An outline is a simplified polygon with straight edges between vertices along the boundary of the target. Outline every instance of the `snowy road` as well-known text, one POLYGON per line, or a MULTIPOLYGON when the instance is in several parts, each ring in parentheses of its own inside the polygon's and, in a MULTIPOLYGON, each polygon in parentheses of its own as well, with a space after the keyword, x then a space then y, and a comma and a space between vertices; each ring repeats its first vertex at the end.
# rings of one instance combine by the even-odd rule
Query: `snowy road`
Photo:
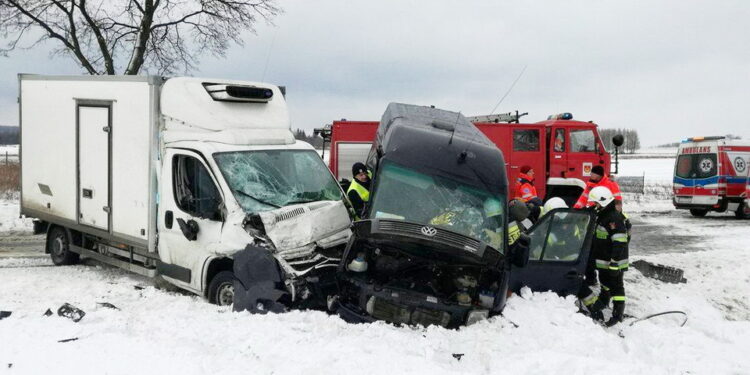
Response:
MULTIPOLYGON (((666 284, 644 277, 634 270, 627 273, 628 312, 636 317, 667 310, 685 310, 689 318, 685 327, 679 327, 680 319, 673 315, 652 319, 630 327, 626 325, 604 329, 576 312, 573 297, 561 298, 551 293, 529 293, 511 298, 502 316, 454 331, 437 328, 400 328, 385 324, 351 325, 320 312, 295 312, 279 315, 251 315, 213 306, 198 297, 157 289, 149 280, 117 269, 87 265, 53 267, 47 257, 0 257, 0 310, 12 311, 13 315, 0 321, 0 373, 25 374, 53 373, 109 374, 197 374, 216 372, 235 374, 404 373, 466 374, 471 373, 599 373, 702 374, 750 374, 750 359, 746 352, 750 344, 750 271, 744 266, 750 223, 726 215, 697 219, 682 211, 674 211, 667 202, 641 202, 630 207, 635 225, 631 259, 644 259, 685 269, 686 284, 666 284), (86 316, 78 323, 62 317, 42 315, 48 308, 55 312, 66 301, 86 311, 86 316), (105 301, 116 306, 117 310, 99 305, 105 301)), ((33 256, 40 254, 42 238, 18 235, 1 237, 0 244, 12 243, 16 252, 31 248, 33 256)))

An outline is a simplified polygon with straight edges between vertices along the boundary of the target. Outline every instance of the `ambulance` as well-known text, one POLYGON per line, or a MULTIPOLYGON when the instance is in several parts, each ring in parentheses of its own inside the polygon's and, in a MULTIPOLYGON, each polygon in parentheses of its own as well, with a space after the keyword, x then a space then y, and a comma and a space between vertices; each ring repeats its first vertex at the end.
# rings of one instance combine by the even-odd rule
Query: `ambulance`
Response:
POLYGON ((709 137, 692 137, 680 143, 678 150, 675 165, 673 180, 673 204, 678 209, 688 209, 694 217, 704 217, 709 211, 724 212, 728 211, 734 212, 737 218, 750 219, 750 206, 748 200, 748 192, 750 192, 750 141, 732 140, 722 136, 711 136, 709 137))

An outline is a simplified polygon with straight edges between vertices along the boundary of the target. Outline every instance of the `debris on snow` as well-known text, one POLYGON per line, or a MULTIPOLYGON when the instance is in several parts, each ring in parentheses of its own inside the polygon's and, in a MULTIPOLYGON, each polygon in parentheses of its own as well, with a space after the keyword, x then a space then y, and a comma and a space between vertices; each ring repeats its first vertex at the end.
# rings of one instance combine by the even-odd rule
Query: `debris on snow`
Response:
POLYGON ((76 307, 67 303, 66 303, 60 307, 57 312, 58 316, 66 317, 74 321, 74 322, 78 322, 86 315, 84 311, 79 309, 76 307))
POLYGON ((108 302, 97 302, 97 305, 100 306, 107 308, 118 310, 120 310, 119 308, 112 304, 108 302))
POLYGON ((7 311, 0 311, 0 320, 4 318, 9 317, 12 313, 13 312, 7 311))
POLYGON ((630 264, 644 275, 644 276, 653 278, 662 281, 670 283, 686 283, 687 280, 683 277, 684 270, 659 264, 652 263, 644 260, 638 260, 630 264))
POLYGON ((66 339, 58 340, 59 343, 64 343, 78 340, 78 337, 73 337, 75 338, 70 338, 66 339))

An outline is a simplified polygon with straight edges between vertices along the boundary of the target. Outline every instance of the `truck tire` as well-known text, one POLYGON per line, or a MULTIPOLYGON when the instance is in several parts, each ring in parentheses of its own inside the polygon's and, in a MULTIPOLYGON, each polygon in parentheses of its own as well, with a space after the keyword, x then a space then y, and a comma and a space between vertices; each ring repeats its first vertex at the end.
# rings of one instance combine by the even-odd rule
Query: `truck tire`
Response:
POLYGON ((47 235, 46 249, 55 265, 69 265, 78 263, 79 259, 79 254, 72 252, 69 247, 70 243, 70 238, 67 231, 63 228, 58 226, 54 226, 49 231, 47 235))
POLYGON ((750 204, 746 203, 742 203, 735 212, 735 216, 739 219, 750 219, 750 204))
POLYGON ((708 212, 708 210, 702 209, 690 209, 690 213, 695 217, 705 217, 708 212))
POLYGON ((234 287, 233 282, 235 278, 232 271, 221 271, 215 275, 209 284, 207 296, 210 303, 222 306, 230 306, 233 304, 234 294, 234 287))

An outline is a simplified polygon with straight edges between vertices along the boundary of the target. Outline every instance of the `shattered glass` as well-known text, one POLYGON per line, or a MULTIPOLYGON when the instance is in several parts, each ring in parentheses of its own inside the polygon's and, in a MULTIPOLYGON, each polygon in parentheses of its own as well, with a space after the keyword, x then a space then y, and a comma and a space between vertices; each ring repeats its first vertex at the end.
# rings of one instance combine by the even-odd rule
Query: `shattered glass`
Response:
POLYGON ((289 205, 327 200, 341 200, 342 196, 339 186, 317 153, 311 150, 263 150, 255 151, 227 152, 214 154, 214 159, 238 202, 247 213, 256 213, 271 210, 289 205))
POLYGON ((424 174, 387 161, 378 177, 370 210, 370 217, 377 218, 400 220, 443 228, 490 243, 493 234, 502 233, 505 213, 505 197, 499 194, 495 194, 446 178, 424 174))

